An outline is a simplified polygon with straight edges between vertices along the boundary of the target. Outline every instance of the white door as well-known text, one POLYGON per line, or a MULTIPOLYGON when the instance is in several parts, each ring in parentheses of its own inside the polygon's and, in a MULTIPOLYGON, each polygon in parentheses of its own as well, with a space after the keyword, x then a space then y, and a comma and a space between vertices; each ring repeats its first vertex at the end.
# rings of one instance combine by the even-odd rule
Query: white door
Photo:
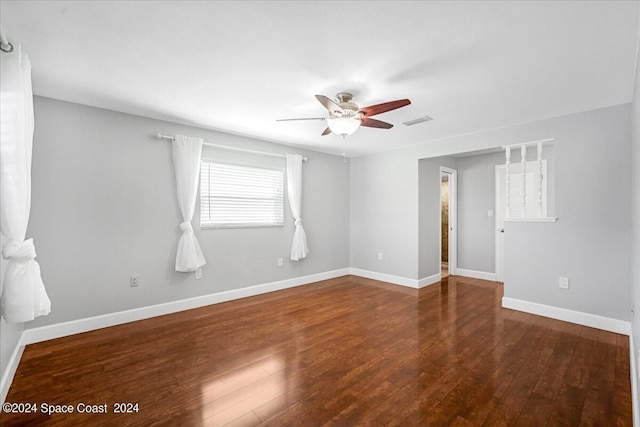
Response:
MULTIPOLYGON (((496 165, 495 202, 495 257, 496 281, 504 282, 504 230, 506 211, 506 165, 496 165)), ((542 160, 542 207, 536 202, 537 192, 536 180, 540 178, 537 162, 527 162, 525 167, 526 173, 525 180, 525 213, 527 217, 546 216, 547 212, 547 167, 546 160, 542 160)), ((523 196, 522 185, 523 176, 521 163, 510 164, 510 217, 522 217, 523 196)))

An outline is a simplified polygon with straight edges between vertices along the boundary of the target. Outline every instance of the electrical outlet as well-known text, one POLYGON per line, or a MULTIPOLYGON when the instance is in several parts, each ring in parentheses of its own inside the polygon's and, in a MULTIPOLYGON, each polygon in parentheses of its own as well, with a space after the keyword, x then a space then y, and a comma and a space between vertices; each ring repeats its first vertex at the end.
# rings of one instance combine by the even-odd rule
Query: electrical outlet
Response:
POLYGON ((135 275, 134 276, 130 276, 130 287, 138 287, 139 283, 139 276, 135 275))
POLYGON ((487 214, 489 218, 490 217, 494 217, 494 211, 492 210, 488 210, 487 214))
POLYGON ((383 255, 382 252, 378 252, 378 260, 382 260, 383 259, 383 255))
POLYGON ((559 279, 558 286, 562 289, 569 289, 569 278, 565 277, 560 277, 559 279))
POLYGON ((278 267, 283 267, 283 258, 278 258, 277 263, 278 267))
POLYGON ((202 277, 202 270, 203 269, 199 268, 195 270, 195 279, 201 279, 202 277))

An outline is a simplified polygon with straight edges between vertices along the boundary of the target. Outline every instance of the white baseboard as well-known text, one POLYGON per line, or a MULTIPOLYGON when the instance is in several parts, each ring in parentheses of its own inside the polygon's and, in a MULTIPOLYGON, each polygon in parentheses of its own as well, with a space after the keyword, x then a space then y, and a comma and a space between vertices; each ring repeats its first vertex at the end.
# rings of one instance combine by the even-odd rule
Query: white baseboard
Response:
POLYGON ((633 425, 636 427, 640 427, 640 409, 638 399, 638 392, 637 388, 638 384, 638 370, 637 361, 635 353, 635 349, 633 333, 629 334, 630 358, 630 376, 632 400, 632 405, 633 425))
POLYGON ((538 315, 564 321, 630 336, 631 334, 631 324, 630 322, 582 312, 521 300, 507 297, 502 297, 502 307, 516 310, 538 315))
POLYGON ((399 285, 413 288, 418 289, 419 287, 419 281, 415 279, 411 279, 399 276, 390 275, 388 274, 365 270, 354 268, 349 269, 351 275, 353 275, 367 278, 386 282, 399 285))
POLYGON ((76 334, 154 317, 229 301, 299 286, 320 281, 348 275, 350 270, 347 268, 321 273, 253 286, 180 300, 108 314, 23 330, 21 345, 26 345, 76 334))
POLYGON ((457 268, 454 275, 458 275, 473 278, 492 281, 496 281, 497 277, 495 273, 471 270, 467 269, 457 268))
POLYGON ((418 280, 418 288, 422 288, 430 285, 438 283, 442 280, 441 273, 438 273, 418 280))
POLYGON ((19 341, 18 344, 14 350, 12 354, 6 369, 1 378, 0 383, 0 406, 4 403, 9 391, 12 382, 17 369, 24 350, 24 345, 19 341))

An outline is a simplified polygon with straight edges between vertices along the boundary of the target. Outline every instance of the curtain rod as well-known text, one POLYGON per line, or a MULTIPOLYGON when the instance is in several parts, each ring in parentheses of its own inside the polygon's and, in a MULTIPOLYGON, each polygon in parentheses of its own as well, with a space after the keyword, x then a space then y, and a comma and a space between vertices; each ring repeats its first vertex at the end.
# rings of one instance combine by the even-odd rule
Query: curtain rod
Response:
MULTIPOLYGON (((278 157, 286 157, 286 155, 266 152, 259 151, 241 148, 221 145, 213 144, 214 143, 203 142, 203 145, 224 149, 263 155, 278 157)), ((159 139, 165 139, 173 141, 175 140, 175 136, 160 134, 162 133, 157 133, 156 136, 159 139)), ((307 162, 308 158, 305 156, 303 156, 303 161, 307 162)))

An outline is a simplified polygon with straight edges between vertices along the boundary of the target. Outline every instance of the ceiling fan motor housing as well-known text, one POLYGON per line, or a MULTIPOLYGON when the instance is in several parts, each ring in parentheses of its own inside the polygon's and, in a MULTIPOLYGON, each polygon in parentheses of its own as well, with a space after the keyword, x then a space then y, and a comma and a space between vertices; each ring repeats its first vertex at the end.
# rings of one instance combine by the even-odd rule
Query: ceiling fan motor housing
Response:
POLYGON ((351 101, 354 96, 350 93, 345 92, 341 92, 335 95, 338 101, 338 105, 346 112, 340 117, 358 117, 359 115, 357 113, 359 109, 358 105, 352 102, 351 101))

